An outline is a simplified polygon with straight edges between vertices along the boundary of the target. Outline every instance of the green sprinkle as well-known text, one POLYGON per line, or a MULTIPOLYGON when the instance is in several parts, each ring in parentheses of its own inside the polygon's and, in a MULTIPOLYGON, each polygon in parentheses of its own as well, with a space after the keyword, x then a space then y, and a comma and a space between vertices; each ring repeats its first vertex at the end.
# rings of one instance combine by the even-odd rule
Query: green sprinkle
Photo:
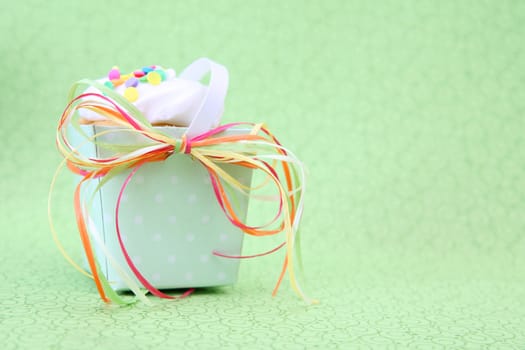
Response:
POLYGON ((161 80, 164 81, 166 80, 166 74, 164 70, 159 69, 154 71, 156 72, 161 76, 161 80))

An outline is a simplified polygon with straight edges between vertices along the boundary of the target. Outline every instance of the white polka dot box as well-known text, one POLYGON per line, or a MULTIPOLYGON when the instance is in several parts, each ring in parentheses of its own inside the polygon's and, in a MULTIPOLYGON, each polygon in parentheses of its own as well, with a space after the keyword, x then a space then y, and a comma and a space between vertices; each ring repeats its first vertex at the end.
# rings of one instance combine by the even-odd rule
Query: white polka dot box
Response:
MULTIPOLYGON (((61 117, 57 131, 57 146, 64 158, 64 163, 78 178, 74 199, 77 226, 85 253, 87 272, 94 280, 101 298, 108 302, 127 303, 115 291, 131 290, 143 301, 147 292, 166 298, 175 298, 161 290, 229 285, 236 282, 241 258, 244 233, 254 236, 282 235, 282 243, 273 249, 255 255, 265 255, 282 249, 284 256, 283 268, 276 273, 275 293, 287 273, 293 288, 302 299, 307 299, 295 277, 294 264, 297 252, 294 246, 303 209, 304 171, 301 163, 288 149, 284 148, 263 124, 247 123, 220 124, 228 83, 228 73, 224 67, 208 59, 198 59, 178 75, 175 71, 158 66, 149 66, 127 73, 114 66, 107 76, 98 80, 81 80, 74 85, 70 94, 70 101, 61 117), (248 203, 260 199, 275 203, 275 215, 263 225, 251 226, 246 222, 248 203), (268 185, 273 191, 273 196, 254 196, 254 191, 268 185), (260 172, 266 179, 260 184, 252 185, 253 172, 260 172), (206 84, 200 82, 208 74, 210 81, 206 84)), ((63 253, 75 267, 80 268, 61 247, 50 215, 51 228, 63 253)))
MULTIPOLYGON (((141 274, 157 288, 178 288, 226 285, 235 283, 240 259, 229 259, 214 255, 213 251, 234 256, 241 255, 243 232, 229 221, 219 206, 210 182, 210 176, 204 167, 190 157, 174 156, 163 161, 145 164, 135 173, 126 187, 120 202, 119 215, 119 224, 122 238, 131 259, 141 274)), ((115 214, 117 199, 123 183, 131 171, 126 171, 109 180, 95 196, 91 213, 95 226, 101 228, 100 234, 107 248, 114 256, 121 266, 127 265, 120 247, 115 227, 115 214)), ((97 253, 103 271, 115 290, 125 290, 129 288, 99 249, 97 253)), ((248 187, 253 173, 250 169, 225 165, 228 173, 248 187)), ((140 138, 135 135, 117 134, 107 134, 100 137, 99 142, 129 142, 131 137, 140 138)), ((239 196, 237 199, 242 219, 246 217, 248 198, 239 196)), ((183 132, 182 128, 162 127, 166 133, 180 137, 183 132)), ((105 127, 85 126, 88 135, 92 135, 105 127)), ((86 151, 86 155, 95 155, 97 150, 92 146, 90 151, 86 151)), ((89 186, 98 186, 98 181, 89 186)))

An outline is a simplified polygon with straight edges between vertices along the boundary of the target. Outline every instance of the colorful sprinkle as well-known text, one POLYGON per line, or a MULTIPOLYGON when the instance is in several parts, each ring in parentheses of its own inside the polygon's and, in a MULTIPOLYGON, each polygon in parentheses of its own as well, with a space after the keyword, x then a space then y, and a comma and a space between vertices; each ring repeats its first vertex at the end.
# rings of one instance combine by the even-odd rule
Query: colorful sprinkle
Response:
POLYGON ((115 66, 109 71, 108 76, 109 80, 115 80, 120 79, 120 73, 119 68, 115 66))
POLYGON ((146 67, 148 66, 144 67, 143 66, 142 71, 146 74, 153 71, 154 69, 150 67, 146 67))
POLYGON ((135 77, 131 77, 125 81, 125 86, 128 87, 137 87, 139 83, 139 80, 135 77))
POLYGON ((111 80, 111 81, 115 87, 122 85, 125 81, 124 79, 120 78, 118 79, 111 80))
POLYGON ((166 77, 166 72, 163 70, 159 69, 154 71, 156 72, 161 76, 161 80, 164 81, 165 81, 167 76, 166 77))
POLYGON ((136 101, 138 99, 139 95, 137 88, 140 83, 148 83, 152 85, 158 85, 162 82, 172 77, 169 75, 174 75, 174 70, 168 69, 167 71, 163 70, 161 66, 152 65, 150 66, 145 66, 140 69, 137 69, 130 73, 126 74, 121 74, 120 69, 116 66, 112 67, 108 74, 109 80, 103 84, 110 89, 114 89, 124 83, 125 89, 123 93, 122 93, 126 99, 132 102, 136 101))
POLYGON ((123 95, 124 95, 125 98, 131 102, 135 102, 138 98, 139 96, 137 88, 133 87, 127 87, 124 91, 123 95))
POLYGON ((147 80, 150 84, 154 85, 158 85, 161 83, 162 79, 161 75, 156 71, 151 71, 153 72, 149 72, 147 76, 147 80))

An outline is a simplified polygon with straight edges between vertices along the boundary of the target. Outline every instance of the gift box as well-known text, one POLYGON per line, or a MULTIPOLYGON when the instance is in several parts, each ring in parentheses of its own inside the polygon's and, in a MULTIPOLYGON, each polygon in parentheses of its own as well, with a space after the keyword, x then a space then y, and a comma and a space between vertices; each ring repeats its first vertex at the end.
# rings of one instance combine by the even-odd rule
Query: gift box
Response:
MULTIPOLYGON (((220 125, 228 83, 228 73, 224 67, 208 59, 199 59, 190 65, 177 77, 172 69, 165 70, 159 66, 147 66, 124 75, 115 67, 111 69, 107 78, 95 81, 84 79, 74 84, 69 95, 69 101, 58 123, 56 144, 70 170, 80 176, 74 195, 75 215, 89 270, 103 301, 130 304, 113 291, 129 290, 145 302, 144 289, 161 298, 174 298, 160 291, 166 289, 204 287, 232 284, 236 281, 240 259, 260 257, 285 248, 283 265, 273 292, 274 296, 287 272, 295 292, 305 300, 310 302, 297 282, 294 271, 295 243, 303 207, 305 177, 303 165, 262 123, 241 122, 220 125), (241 254, 243 234, 259 237, 283 234, 283 242, 273 249, 247 256, 241 254), (246 216, 249 199, 271 204, 276 213, 255 226, 247 225, 246 216), (257 171, 263 181, 252 186, 252 173, 257 171), (209 74, 208 86, 199 82, 209 74)), ((80 270, 77 264, 61 249, 67 260, 80 270)))
MULTIPOLYGON (((131 259, 144 278, 159 289, 218 286, 236 283, 239 259, 229 259, 217 256, 214 252, 235 256, 240 256, 244 236, 241 230, 232 224, 224 214, 216 199, 208 172, 199 162, 182 154, 172 156, 163 161, 145 164, 130 178, 121 199, 119 211, 119 227, 125 247, 131 259)), ((109 252, 119 266, 125 267, 126 274, 133 275, 126 262, 117 238, 115 213, 120 191, 130 173, 130 169, 117 175, 107 182, 94 196, 89 216, 92 223, 90 232, 100 237, 91 237, 94 242, 101 238, 109 252)), ((82 127, 82 132, 90 138, 99 133, 96 142, 108 144, 132 144, 147 143, 147 139, 136 134, 113 132, 111 127, 88 125, 82 127)), ((114 290, 126 290, 130 288, 122 279, 98 244, 94 244, 96 256, 102 271, 114 290)), ((251 169, 229 165, 221 165, 222 169, 246 186, 250 185, 252 173, 251 169)), ((106 148, 97 147, 97 143, 88 143, 79 148, 85 156, 103 158, 111 156, 106 148)), ((187 128, 165 126, 158 129, 175 139, 182 137, 187 128)), ((249 197, 240 196, 235 199, 241 219, 245 220, 249 197)), ((100 179, 89 184, 88 193, 93 192, 100 183, 100 179)), ((228 130, 224 135, 234 135, 247 131, 240 129, 228 130)), ((77 136, 79 145, 84 139, 77 136)))

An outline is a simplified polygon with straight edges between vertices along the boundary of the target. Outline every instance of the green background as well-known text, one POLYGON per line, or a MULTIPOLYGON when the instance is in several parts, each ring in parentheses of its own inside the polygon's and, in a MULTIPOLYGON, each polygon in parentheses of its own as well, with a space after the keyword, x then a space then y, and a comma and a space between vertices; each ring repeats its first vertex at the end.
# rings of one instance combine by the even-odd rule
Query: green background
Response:
MULTIPOLYGON (((161 2, 127 1, 108 5, 98 1, 25 1, 4 3, 0 12, 0 102, 1 176, 0 337, 3 348, 92 348, 133 349, 182 345, 193 348, 302 348, 306 346, 392 348, 516 349, 525 347, 525 215, 525 131, 525 2, 521 1, 267 1, 161 2), (54 246, 47 224, 46 202, 49 182, 60 159, 54 145, 54 132, 70 86, 77 78, 102 76, 115 63, 127 71, 149 63, 172 66, 179 70, 204 55, 229 67, 231 83, 223 121, 264 121, 309 167, 307 206, 302 227, 306 285, 310 295, 322 300, 319 305, 306 307, 285 283, 277 298, 269 297, 282 259, 281 254, 241 263, 240 280, 234 287, 202 291, 179 303, 153 299, 155 306, 109 307, 102 304, 92 282, 71 269, 54 246)), ((80 259, 77 237, 71 222, 71 186, 67 179, 59 183, 54 201, 57 220, 65 245, 80 259)), ((250 239, 245 251, 257 251, 258 242, 250 239)))

